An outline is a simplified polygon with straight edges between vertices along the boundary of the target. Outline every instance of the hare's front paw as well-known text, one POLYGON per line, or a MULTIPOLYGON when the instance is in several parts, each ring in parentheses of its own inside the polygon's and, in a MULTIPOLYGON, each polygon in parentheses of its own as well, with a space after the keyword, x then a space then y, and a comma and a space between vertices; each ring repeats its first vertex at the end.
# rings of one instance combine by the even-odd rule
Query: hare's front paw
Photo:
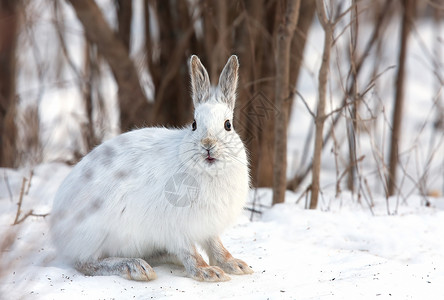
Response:
POLYGON ((198 267, 192 275, 193 278, 199 281, 217 282, 222 281, 227 281, 231 278, 227 275, 225 273, 221 268, 213 266, 205 266, 203 267, 198 267))
POLYGON ((221 263, 219 263, 219 266, 226 272, 230 274, 240 275, 253 273, 253 270, 242 260, 231 257, 225 261, 221 263))

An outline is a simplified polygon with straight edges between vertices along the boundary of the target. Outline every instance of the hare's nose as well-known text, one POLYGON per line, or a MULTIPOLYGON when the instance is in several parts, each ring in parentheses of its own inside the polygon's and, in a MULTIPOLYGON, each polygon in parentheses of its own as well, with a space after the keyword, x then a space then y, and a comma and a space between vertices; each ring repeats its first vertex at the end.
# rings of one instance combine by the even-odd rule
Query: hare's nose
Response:
POLYGON ((210 149, 211 148, 216 144, 216 140, 212 138, 207 137, 207 138, 202 139, 201 142, 202 146, 206 149, 210 149))

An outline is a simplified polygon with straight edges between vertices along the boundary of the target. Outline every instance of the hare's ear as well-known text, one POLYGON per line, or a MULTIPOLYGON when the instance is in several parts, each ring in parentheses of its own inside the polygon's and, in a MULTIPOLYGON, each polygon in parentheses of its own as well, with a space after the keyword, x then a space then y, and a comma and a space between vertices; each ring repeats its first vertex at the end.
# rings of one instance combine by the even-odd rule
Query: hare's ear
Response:
POLYGON ((219 80, 219 84, 218 84, 220 92, 221 92, 223 97, 222 101, 226 102, 231 109, 234 109, 235 103, 237 84, 238 86, 238 71, 239 65, 238 60, 236 55, 232 55, 227 62, 224 68, 221 73, 219 80))
POLYGON ((210 94, 210 83, 208 74, 205 68, 199 59, 196 55, 192 55, 190 61, 190 73, 192 89, 192 95, 193 101, 195 108, 199 104, 205 102, 209 98, 210 94))

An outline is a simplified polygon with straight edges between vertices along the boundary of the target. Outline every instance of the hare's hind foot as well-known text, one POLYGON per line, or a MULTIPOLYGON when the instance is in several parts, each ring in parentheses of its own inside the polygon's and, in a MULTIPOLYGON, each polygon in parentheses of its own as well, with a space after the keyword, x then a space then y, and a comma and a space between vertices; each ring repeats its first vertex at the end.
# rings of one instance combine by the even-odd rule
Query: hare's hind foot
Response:
POLYGON ((93 276, 103 276, 116 275, 130 280, 145 281, 149 281, 158 277, 150 265, 142 259, 138 258, 122 258, 112 257, 95 261, 91 261, 80 263, 76 263, 76 269, 86 275, 93 276))

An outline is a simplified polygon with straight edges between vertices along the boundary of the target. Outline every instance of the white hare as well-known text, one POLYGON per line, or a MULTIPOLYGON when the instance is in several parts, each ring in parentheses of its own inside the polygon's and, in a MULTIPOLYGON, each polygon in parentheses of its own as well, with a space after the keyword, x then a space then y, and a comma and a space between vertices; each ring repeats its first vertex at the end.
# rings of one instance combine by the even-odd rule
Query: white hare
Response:
POLYGON ((73 169, 57 191, 51 216, 51 232, 58 254, 86 275, 116 275, 135 280, 152 280, 157 276, 148 262, 157 257, 171 257, 179 260, 192 278, 202 281, 223 281, 231 279, 226 274, 248 274, 253 272, 245 262, 232 256, 222 245, 219 235, 228 226, 234 222, 242 210, 249 190, 249 176, 248 163, 244 145, 232 126, 238 76, 238 61, 236 56, 231 56, 221 74, 217 88, 211 89, 208 74, 198 57, 193 55, 190 60, 190 70, 195 121, 191 125, 181 129, 147 128, 136 130, 123 134, 105 142, 86 155, 73 169), (209 255, 208 265, 195 248, 199 244, 209 255))

